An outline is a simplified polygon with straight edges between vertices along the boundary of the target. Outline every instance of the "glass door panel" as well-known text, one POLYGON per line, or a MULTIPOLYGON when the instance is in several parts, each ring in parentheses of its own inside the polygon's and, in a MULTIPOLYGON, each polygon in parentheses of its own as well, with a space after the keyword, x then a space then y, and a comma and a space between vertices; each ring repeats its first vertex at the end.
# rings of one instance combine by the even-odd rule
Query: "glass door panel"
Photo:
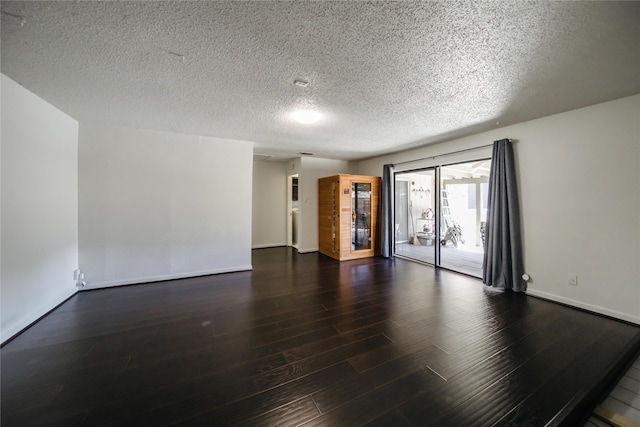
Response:
POLYGON ((440 167, 441 224, 440 237, 440 266, 463 273, 478 277, 482 277, 482 265, 484 254, 484 227, 487 211, 487 195, 488 183, 491 160, 486 159, 477 161, 449 165, 440 167))
POLYGON ((435 168, 410 172, 396 173, 395 178, 395 213, 394 217, 395 237, 395 254, 435 265, 435 253, 437 246, 435 223, 435 168))

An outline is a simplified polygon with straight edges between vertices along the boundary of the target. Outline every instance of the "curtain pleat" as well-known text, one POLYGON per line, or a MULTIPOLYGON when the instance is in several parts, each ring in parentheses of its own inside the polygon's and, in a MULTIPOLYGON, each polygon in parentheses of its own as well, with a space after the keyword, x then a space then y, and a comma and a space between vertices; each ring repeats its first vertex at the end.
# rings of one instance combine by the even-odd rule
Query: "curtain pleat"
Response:
POLYGON ((488 190, 488 206, 483 266, 483 283, 496 288, 509 289, 519 292, 526 290, 526 283, 521 277, 524 272, 521 235, 520 228, 520 216, 515 164, 511 143, 507 138, 494 142, 488 190))

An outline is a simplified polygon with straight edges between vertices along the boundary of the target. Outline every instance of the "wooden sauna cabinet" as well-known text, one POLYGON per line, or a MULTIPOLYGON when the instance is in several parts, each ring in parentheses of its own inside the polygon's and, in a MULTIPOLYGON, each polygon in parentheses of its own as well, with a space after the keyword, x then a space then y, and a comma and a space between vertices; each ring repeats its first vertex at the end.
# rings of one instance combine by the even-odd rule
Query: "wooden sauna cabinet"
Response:
POLYGON ((319 251, 324 254, 340 261, 374 256, 379 253, 378 230, 378 217, 380 185, 380 178, 372 176, 340 174, 319 179, 319 251))

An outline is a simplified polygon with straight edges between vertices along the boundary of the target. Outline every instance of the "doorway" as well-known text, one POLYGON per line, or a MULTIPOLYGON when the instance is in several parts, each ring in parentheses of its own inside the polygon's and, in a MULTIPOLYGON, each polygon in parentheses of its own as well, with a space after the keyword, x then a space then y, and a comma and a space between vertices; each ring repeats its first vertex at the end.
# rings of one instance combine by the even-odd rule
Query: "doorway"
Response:
POLYGON ((299 190, 298 174, 288 175, 287 194, 287 213, 288 211, 287 220, 287 245, 298 249, 298 227, 299 219, 298 188, 299 190))

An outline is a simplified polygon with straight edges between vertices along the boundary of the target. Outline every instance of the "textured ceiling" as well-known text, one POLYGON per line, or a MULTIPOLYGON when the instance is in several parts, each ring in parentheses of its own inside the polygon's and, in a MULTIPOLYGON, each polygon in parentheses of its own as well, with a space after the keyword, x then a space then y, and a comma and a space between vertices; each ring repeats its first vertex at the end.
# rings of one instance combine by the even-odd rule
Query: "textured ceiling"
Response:
POLYGON ((86 121, 253 141, 256 153, 282 157, 298 157, 301 151, 328 158, 359 159, 439 141, 640 93, 640 2, 360 2, 203 2, 134 2, 2 1, 1 52, 2 72, 79 121, 86 121), (289 115, 297 107, 313 108, 324 115, 318 123, 308 126, 293 123, 289 115), (306 89, 293 85, 294 78, 310 82, 306 89))

